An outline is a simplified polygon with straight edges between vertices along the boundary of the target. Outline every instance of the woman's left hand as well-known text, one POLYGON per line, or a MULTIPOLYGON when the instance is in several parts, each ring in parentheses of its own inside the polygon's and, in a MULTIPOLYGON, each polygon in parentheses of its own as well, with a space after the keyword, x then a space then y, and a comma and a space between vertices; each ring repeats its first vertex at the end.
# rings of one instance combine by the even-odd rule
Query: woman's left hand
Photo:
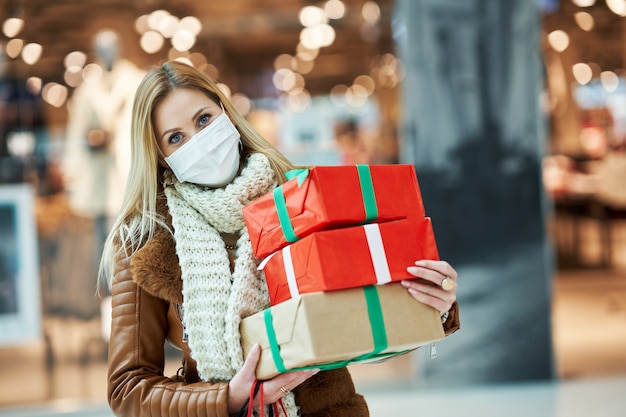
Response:
POLYGON ((438 310, 442 315, 449 310, 456 300, 458 274, 448 263, 444 261, 424 260, 416 261, 414 266, 410 266, 406 269, 410 274, 420 279, 403 280, 401 283, 415 299, 438 310), (444 282, 447 279, 452 280, 444 282))

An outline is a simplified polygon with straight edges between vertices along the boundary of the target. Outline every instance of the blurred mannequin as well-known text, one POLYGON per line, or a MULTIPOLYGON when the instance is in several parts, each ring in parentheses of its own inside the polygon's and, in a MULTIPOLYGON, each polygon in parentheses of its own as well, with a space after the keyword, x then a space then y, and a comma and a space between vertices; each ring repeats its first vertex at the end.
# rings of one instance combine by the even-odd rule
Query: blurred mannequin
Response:
POLYGON ((119 208, 129 169, 130 147, 130 120, 133 94, 144 74, 135 65, 120 56, 120 41, 117 33, 107 30, 98 33, 95 38, 94 47, 102 72, 100 76, 90 77, 75 89, 68 106, 69 112, 68 116, 67 139, 63 165, 68 194, 68 200, 73 213, 79 217, 93 221, 95 253, 88 271, 93 271, 94 284, 97 264, 108 229, 109 220, 115 216, 119 208))
POLYGON ((96 36, 94 46, 100 64, 103 70, 102 75, 95 80, 82 83, 74 92, 69 105, 69 109, 65 171, 71 205, 77 215, 88 217, 112 216, 116 214, 125 185, 129 162, 130 114, 132 97, 137 86, 144 74, 132 64, 119 56, 120 48, 118 35, 110 31, 102 31, 96 36))

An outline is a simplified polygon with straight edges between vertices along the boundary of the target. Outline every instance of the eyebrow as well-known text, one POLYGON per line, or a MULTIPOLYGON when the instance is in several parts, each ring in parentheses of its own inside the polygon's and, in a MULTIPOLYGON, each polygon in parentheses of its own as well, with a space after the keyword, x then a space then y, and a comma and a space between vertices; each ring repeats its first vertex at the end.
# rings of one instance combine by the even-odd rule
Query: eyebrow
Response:
MULTIPOLYGON (((178 127, 174 127, 163 132, 161 136, 162 140, 167 134, 181 130, 182 129, 178 127)), ((200 114, 206 110, 211 108, 210 106, 206 106, 201 108, 193 115, 192 120, 192 121, 196 119, 200 114)))

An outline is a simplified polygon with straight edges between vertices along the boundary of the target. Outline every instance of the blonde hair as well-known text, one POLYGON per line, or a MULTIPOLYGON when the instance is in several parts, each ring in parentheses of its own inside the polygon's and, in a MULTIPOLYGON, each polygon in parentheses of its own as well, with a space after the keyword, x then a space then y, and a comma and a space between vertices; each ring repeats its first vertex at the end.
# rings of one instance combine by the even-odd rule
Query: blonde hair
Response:
POLYGON ((242 161, 251 153, 262 153, 267 156, 279 182, 285 182, 285 172, 294 168, 290 161, 255 131, 218 87, 215 81, 198 69, 177 61, 168 61, 148 72, 138 87, 133 101, 131 132, 131 161, 129 175, 120 211, 105 243, 99 270, 99 281, 110 285, 118 257, 132 255, 154 236, 158 228, 162 227, 171 231, 163 216, 157 212, 157 200, 162 190, 159 181, 165 169, 158 163, 159 151, 153 125, 153 111, 160 102, 173 91, 180 88, 196 89, 202 92, 218 104, 223 104, 225 110, 231 117, 240 133, 243 146, 242 161))

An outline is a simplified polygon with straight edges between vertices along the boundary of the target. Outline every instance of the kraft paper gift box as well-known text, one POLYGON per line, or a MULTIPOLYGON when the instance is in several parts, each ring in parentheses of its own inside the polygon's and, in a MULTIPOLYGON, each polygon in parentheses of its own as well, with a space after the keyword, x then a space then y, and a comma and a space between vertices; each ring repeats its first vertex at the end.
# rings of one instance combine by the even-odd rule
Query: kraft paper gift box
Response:
POLYGON ((318 166, 305 170, 291 171, 290 175, 295 177, 244 207, 243 212, 255 256, 261 258, 315 231, 375 222, 380 222, 412 217, 424 217, 425 213, 422 199, 413 165, 404 164, 334 166, 318 166))
POLYGON ((269 379, 281 373, 292 370, 313 368, 330 369, 344 367, 351 363, 364 362, 401 354, 444 338, 443 326, 438 311, 413 299, 400 283, 391 283, 381 286, 373 286, 335 291, 304 294, 243 319, 240 326, 244 358, 256 342, 261 346, 261 355, 256 371, 256 377, 261 380, 269 379))
POLYGON ((269 292, 271 304, 274 305, 304 293, 335 290, 365 286, 375 284, 380 285, 395 281, 415 278, 405 269, 419 259, 439 259, 430 217, 419 219, 407 219, 315 232, 292 244, 288 245, 266 258, 259 267, 264 270, 269 292))

